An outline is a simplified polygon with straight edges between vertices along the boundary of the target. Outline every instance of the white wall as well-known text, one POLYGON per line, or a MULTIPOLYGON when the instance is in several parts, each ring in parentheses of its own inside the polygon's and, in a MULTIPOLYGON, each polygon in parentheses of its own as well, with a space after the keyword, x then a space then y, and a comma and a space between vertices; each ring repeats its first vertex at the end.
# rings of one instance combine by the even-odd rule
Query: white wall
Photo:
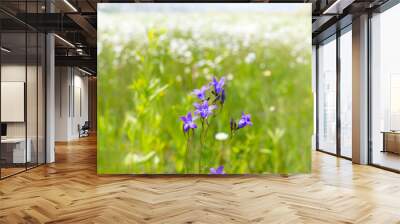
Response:
POLYGON ((69 97, 68 95, 70 82, 69 68, 65 67, 56 67, 55 70, 55 141, 68 141, 68 127, 69 129, 68 122, 69 113, 68 109, 69 107, 68 103, 69 97))
MULTIPOLYGON (((25 79, 26 69, 25 65, 11 64, 7 65, 2 65, 1 68, 1 81, 18 81, 25 82, 25 79)), ((7 137, 25 137, 25 122, 10 122, 12 123, 7 123, 7 137)), ((6 110, 6 108, 1 108, 2 110, 6 110)))
POLYGON ((70 67, 56 67, 56 76, 55 109, 55 120, 56 125, 55 138, 56 141, 67 141, 79 138, 78 125, 83 125, 88 119, 88 78, 81 72, 78 69, 70 67))
MULTIPOLYGON (((24 82, 26 85, 26 107, 25 105, 20 109, 22 113, 26 112, 27 118, 25 121, 19 122, 5 122, 7 125, 7 137, 12 138, 24 138, 25 134, 29 140, 32 153, 32 161, 35 162, 37 157, 40 163, 44 163, 45 138, 44 140, 45 133, 44 126, 45 126, 44 105, 44 76, 42 72, 42 68, 34 66, 22 64, 3 64, 1 67, 1 82, 24 82)), ((2 107, 3 112, 14 109, 12 108, 2 107)), ((2 98, 7 98, 7 95, 3 95, 2 98)), ((13 113, 13 111, 8 111, 9 113, 13 113)))
MULTIPOLYGON (((1 66, 1 81, 4 82, 13 81, 24 82, 26 83, 25 77, 26 75, 26 70, 30 74, 34 72, 36 75, 36 67, 30 66, 25 67, 25 65, 11 64, 6 64, 1 66)), ((25 122, 7 122, 7 133, 8 137, 25 137, 25 122)), ((32 97, 36 98, 36 89, 29 88, 27 95, 28 97, 32 97)), ((28 122, 35 121, 36 124, 36 114, 28 113, 28 122)), ((26 105, 28 106, 36 108, 36 103, 33 105, 26 105)), ((27 99, 28 103, 34 101, 31 99, 27 99)), ((36 85, 36 80, 33 84, 31 79, 30 84, 36 85)), ((28 128, 34 126, 29 123, 28 128)), ((7 110, 7 108, 0 108, 3 110, 7 110)))

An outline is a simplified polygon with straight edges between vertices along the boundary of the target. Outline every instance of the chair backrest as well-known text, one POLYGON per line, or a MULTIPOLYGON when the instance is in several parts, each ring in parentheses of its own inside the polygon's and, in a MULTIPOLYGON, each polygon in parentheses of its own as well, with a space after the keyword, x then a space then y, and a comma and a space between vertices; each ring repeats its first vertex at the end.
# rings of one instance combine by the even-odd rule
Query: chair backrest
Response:
POLYGON ((90 127, 89 123, 90 125, 89 121, 85 121, 84 126, 83 124, 82 128, 89 128, 90 127))

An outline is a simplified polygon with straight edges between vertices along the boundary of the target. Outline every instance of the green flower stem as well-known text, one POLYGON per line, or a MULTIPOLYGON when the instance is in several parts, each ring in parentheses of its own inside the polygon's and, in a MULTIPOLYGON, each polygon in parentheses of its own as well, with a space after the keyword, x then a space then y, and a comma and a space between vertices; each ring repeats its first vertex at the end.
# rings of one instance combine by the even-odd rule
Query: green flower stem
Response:
MULTIPOLYGON (((192 139, 190 135, 190 129, 189 132, 187 134, 187 142, 186 146, 185 161, 185 173, 188 173, 189 169, 188 168, 189 164, 188 166, 188 160, 190 149, 190 143, 192 139)), ((193 133, 194 136, 194 131, 192 131, 193 133)))
POLYGON ((202 129, 201 128, 200 138, 200 142, 199 157, 199 163, 198 172, 200 173, 202 168, 201 161, 202 153, 202 149, 204 145, 204 119, 201 119, 202 129))

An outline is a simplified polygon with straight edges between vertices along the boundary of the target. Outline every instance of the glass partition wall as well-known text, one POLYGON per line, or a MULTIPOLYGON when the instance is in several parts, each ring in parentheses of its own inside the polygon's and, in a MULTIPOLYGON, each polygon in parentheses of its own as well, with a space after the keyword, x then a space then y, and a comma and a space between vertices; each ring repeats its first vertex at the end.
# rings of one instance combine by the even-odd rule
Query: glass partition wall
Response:
POLYGON ((317 121, 317 150, 340 156, 349 159, 352 157, 352 100, 352 49, 352 43, 351 24, 345 28, 341 30, 334 35, 319 43, 316 51, 317 75, 317 121))
POLYGON ((319 45, 318 50, 318 109, 318 149, 324 151, 331 153, 336 153, 336 105, 336 80, 337 76, 336 71, 336 36, 333 36, 319 45))
POLYGON ((340 155, 348 158, 352 158, 352 38, 351 25, 341 31, 340 42, 339 57, 340 71, 340 109, 339 107, 340 115, 340 155))
MULTIPOLYGON (((15 21, 7 15, 0 12, 0 19, 4 20, 13 21, 12 28, 8 27, 6 23, 0 23, 0 45, 1 49, 0 64, 0 87, 1 103, 0 107, 1 133, 0 156, 0 178, 2 179, 15 174, 45 163, 45 56, 45 35, 24 23, 15 21)), ((25 8, 27 12, 38 9, 36 5, 24 5, 24 2, 19 2, 19 7, 25 8)))
MULTIPOLYGON (((400 65, 398 55, 400 51, 400 33, 397 28, 400 20, 400 4, 390 1, 375 9, 369 19, 368 33, 369 45, 369 84, 368 89, 369 108, 368 112, 369 116, 368 125, 369 145, 368 164, 400 173, 400 65)), ((317 85, 317 134, 317 150, 326 152, 350 159, 352 155, 352 55, 352 34, 351 25, 336 33, 336 37, 331 37, 317 45, 316 57, 317 85), (327 52, 332 52, 328 57, 327 52)))
POLYGON ((8 33, 2 32, 1 37, 2 56, 1 57, 1 108, 1 142, 0 146, 1 154, 1 178, 26 170, 26 161, 30 162, 30 151, 26 150, 29 145, 26 140, 26 121, 25 114, 26 76, 26 32, 18 32, 8 33))
POLYGON ((374 165, 393 170, 400 171, 400 65, 398 55, 400 51, 400 43, 399 45, 400 34, 397 29, 400 18, 400 3, 381 13, 374 14, 371 19, 371 53, 370 114, 370 139, 372 143, 370 151, 370 162, 374 165))

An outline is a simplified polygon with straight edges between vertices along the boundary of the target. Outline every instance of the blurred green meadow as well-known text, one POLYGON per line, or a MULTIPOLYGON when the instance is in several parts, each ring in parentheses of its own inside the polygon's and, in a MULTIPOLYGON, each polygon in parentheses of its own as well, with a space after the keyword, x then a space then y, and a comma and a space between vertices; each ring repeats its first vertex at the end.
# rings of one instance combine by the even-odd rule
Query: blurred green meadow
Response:
POLYGON ((217 4, 183 4, 111 4, 99 4, 98 34, 98 138, 97 169, 99 174, 208 174, 210 169, 223 165, 226 174, 301 173, 311 172, 311 138, 313 130, 313 97, 311 89, 311 13, 309 5, 298 4, 293 10, 278 10, 268 11, 269 4, 254 4, 248 7, 217 4), (198 127, 188 144, 188 136, 184 134, 180 117, 194 111, 193 103, 198 102, 192 91, 210 83, 213 77, 225 79, 226 100, 222 108, 217 108, 209 119, 208 133, 203 134, 204 142, 200 142, 201 128, 200 118, 195 121, 198 127), (238 130, 235 136, 231 136, 230 119, 239 120, 242 112, 250 114, 253 125, 238 130), (227 133, 227 138, 216 138, 217 133, 227 133))

